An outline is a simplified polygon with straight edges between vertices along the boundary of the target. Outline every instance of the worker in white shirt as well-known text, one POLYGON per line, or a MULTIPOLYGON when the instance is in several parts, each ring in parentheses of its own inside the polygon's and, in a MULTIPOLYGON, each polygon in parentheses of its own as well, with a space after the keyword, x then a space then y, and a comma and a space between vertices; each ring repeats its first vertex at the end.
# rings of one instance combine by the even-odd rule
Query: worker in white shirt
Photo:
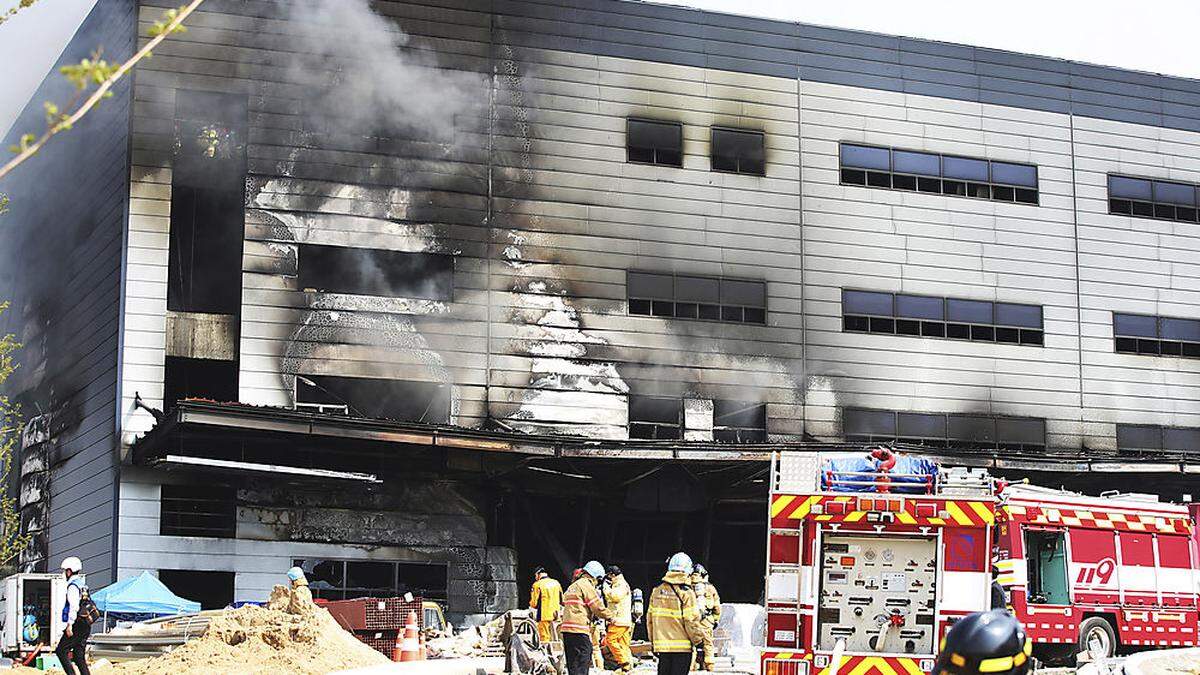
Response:
POLYGON ((82 563, 78 557, 71 556, 63 560, 61 569, 67 581, 62 616, 65 629, 56 646, 55 653, 66 675, 91 675, 86 660, 86 643, 91 631, 91 622, 78 614, 85 591, 81 575, 82 563))

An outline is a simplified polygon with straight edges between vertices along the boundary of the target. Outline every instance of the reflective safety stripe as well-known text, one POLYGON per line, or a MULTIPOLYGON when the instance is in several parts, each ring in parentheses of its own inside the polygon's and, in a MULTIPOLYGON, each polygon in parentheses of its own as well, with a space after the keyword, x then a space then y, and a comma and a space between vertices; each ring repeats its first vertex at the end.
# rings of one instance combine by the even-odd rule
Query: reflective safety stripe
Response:
POLYGON ((677 648, 685 650, 691 649, 692 643, 687 640, 669 640, 657 639, 653 641, 653 647, 656 649, 668 649, 677 648))
POLYGON ((684 616, 683 610, 678 610, 652 606, 649 611, 650 616, 676 618, 682 619, 684 616))
POLYGON ((1011 670, 1014 666, 1014 660, 1012 656, 1006 656, 1004 657, 996 657, 982 660, 978 667, 978 671, 982 673, 991 673, 1011 670))
POLYGON ((953 652, 950 656, 950 662, 955 665, 960 667, 966 665, 966 659, 961 655, 953 652))

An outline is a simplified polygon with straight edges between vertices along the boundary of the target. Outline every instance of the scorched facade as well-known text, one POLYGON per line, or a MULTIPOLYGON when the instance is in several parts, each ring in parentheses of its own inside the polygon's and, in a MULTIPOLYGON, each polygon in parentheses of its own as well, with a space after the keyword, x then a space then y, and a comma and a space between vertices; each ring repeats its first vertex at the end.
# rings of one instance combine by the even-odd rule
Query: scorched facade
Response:
MULTIPOLYGON (((23 463, 23 508, 44 534, 28 564, 81 550, 99 580, 150 569, 172 579, 202 578, 225 590, 211 602, 261 598, 291 564, 306 565, 329 595, 416 590, 446 601, 456 617, 512 606, 527 569, 554 558, 565 568, 587 554, 654 568, 657 536, 622 553, 629 523, 672 529, 666 545, 695 542, 721 571, 721 548, 695 526, 766 528, 762 513, 720 524, 722 515, 761 497, 761 443, 906 440, 994 459, 1085 461, 1149 456, 1159 472, 1182 472, 1200 426, 1200 271, 1196 267, 1200 83, 1004 52, 610 0, 457 2, 209 0, 104 107, 114 140, 104 154, 65 141, 34 160, 6 189, 15 201, 4 243, 9 265, 87 216, 94 225, 56 244, 110 284, 86 283, 95 344, 37 350, 79 334, 55 275, 7 274, 5 323, 22 336, 30 366, 13 381, 32 418, 23 463), (69 211, 63 200, 20 201, 31 182, 54 171, 112 203, 107 221, 69 211), (72 353, 104 362, 83 385, 72 353), (94 518, 85 533, 70 526, 85 495, 94 518), (368 419, 404 422, 405 431, 352 427, 368 419), (624 514, 590 521, 592 505, 624 514), (71 422, 91 409, 91 426, 71 422)), ((127 51, 170 2, 100 0, 67 56, 105 39, 127 51)), ((728 562, 728 576, 762 573, 728 562)))

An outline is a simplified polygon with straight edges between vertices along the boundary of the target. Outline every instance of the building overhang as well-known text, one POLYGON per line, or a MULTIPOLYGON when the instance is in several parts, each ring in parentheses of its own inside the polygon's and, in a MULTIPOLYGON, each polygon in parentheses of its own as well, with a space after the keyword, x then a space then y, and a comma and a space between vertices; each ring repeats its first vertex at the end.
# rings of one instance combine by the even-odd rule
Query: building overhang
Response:
MULTIPOLYGON (((286 468, 331 470, 327 467, 255 459, 246 453, 247 445, 276 444, 305 448, 296 455, 330 452, 395 460, 398 450, 419 453, 434 450, 510 456, 528 459, 629 460, 660 462, 768 463, 772 451, 830 452, 862 450, 862 444, 798 441, 742 444, 684 441, 603 440, 566 436, 530 435, 499 430, 481 430, 452 426, 352 417, 263 406, 190 400, 180 402, 132 446, 132 462, 141 466, 166 464, 169 457, 198 457, 286 468), (230 443, 240 443, 240 453, 224 446, 230 443)), ((1118 459, 1111 456, 1048 454, 1004 454, 967 449, 896 445, 898 450, 934 457, 950 464, 1016 472, 1081 473, 1200 474, 1200 463, 1171 458, 1118 459)), ((345 470, 352 480, 373 477, 372 472, 345 470)))

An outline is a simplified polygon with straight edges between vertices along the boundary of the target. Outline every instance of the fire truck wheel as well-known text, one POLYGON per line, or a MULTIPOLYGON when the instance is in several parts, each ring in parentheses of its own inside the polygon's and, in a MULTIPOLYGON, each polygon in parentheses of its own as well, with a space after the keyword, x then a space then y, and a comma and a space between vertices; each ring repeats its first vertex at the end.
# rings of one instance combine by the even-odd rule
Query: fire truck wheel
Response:
POLYGON ((1102 648, 1102 652, 1106 658, 1114 656, 1116 652, 1117 642, 1116 636, 1110 623, 1102 617, 1089 617, 1080 624, 1079 652, 1088 652, 1090 642, 1094 640, 1098 641, 1102 648))

